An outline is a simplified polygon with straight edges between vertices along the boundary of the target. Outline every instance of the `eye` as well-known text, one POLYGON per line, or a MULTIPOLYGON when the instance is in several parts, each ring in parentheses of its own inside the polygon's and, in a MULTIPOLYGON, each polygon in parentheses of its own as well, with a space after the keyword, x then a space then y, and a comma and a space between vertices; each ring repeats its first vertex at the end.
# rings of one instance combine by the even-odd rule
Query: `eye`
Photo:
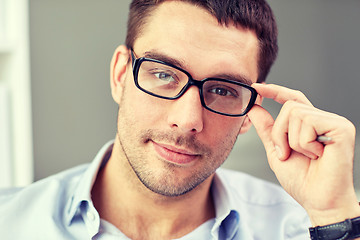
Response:
POLYGON ((217 95, 227 97, 225 96, 232 97, 238 97, 238 95, 235 89, 232 89, 226 86, 227 87, 215 87, 208 90, 208 92, 212 93, 217 95))
POLYGON ((168 82, 168 83, 175 82, 175 83, 178 82, 177 79, 177 77, 175 73, 170 71, 157 70, 153 70, 152 73, 157 79, 168 82))

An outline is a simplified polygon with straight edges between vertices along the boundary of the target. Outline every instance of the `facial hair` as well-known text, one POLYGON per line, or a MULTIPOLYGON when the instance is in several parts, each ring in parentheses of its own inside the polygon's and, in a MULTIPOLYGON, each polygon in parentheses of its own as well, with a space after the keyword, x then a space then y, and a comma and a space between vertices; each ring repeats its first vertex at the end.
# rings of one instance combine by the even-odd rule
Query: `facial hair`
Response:
MULTIPOLYGON (((220 166, 209 166, 201 169, 201 171, 194 170, 189 170, 191 173, 187 178, 182 178, 177 175, 177 170, 180 170, 184 167, 168 162, 163 162, 161 170, 152 169, 146 159, 139 156, 131 156, 131 150, 126 148, 123 139, 121 139, 121 134, 118 134, 120 145, 125 155, 128 162, 136 175, 143 185, 153 192, 166 196, 171 196, 171 197, 183 195, 192 190, 199 185, 211 175, 220 166)), ((175 137, 169 134, 163 133, 157 133, 153 130, 148 130, 140 135, 140 140, 145 144, 150 144, 149 141, 160 141, 175 144, 180 147, 184 147, 198 153, 201 157, 195 161, 206 161, 212 153, 210 149, 198 143, 193 136, 186 137, 182 136, 175 137)))
POLYGON ((127 101, 129 96, 125 97, 125 88, 119 105, 117 134, 121 152, 140 182, 148 189, 155 193, 169 197, 174 197, 183 195, 196 188, 215 172, 221 165, 227 157, 231 150, 237 138, 237 134, 231 134, 231 136, 225 136, 220 149, 213 149, 199 142, 195 134, 180 135, 170 131, 163 131, 152 129, 141 130, 140 126, 142 122, 146 122, 145 118, 140 119, 134 116, 133 112, 127 101), (160 159, 154 152, 151 148, 152 141, 166 143, 177 147, 191 150, 198 155, 196 160, 195 167, 186 167, 160 159))

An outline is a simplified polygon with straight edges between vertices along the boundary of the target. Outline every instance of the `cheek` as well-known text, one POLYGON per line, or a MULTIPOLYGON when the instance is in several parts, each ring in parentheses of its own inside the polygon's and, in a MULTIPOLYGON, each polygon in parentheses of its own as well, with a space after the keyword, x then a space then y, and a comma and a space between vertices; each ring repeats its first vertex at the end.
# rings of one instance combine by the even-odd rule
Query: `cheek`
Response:
POLYGON ((206 145, 212 149, 212 155, 210 159, 214 162, 214 166, 220 166, 227 158, 233 148, 238 136, 239 130, 242 124, 243 120, 241 121, 219 121, 216 125, 214 121, 212 122, 214 123, 209 125, 210 132, 203 136, 202 140, 205 141, 206 145))
POLYGON ((143 124, 154 124, 154 120, 156 122, 160 121, 161 117, 164 116, 164 112, 163 108, 164 104, 160 101, 164 101, 164 100, 152 96, 139 90, 135 85, 130 83, 126 87, 123 93, 123 97, 119 106, 125 110, 120 114, 126 114, 128 120, 136 125, 143 124))
POLYGON ((229 117, 223 116, 216 114, 210 112, 206 117, 205 115, 204 139, 213 145, 214 147, 224 145, 228 145, 236 139, 242 126, 245 119, 244 117, 239 118, 229 117))

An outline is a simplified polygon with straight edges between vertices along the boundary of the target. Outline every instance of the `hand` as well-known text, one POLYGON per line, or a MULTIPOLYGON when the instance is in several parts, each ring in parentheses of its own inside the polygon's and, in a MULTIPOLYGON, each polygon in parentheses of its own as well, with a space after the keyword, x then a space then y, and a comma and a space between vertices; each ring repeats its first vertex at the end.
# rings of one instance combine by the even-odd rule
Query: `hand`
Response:
POLYGON ((309 101, 301 92, 275 85, 259 84, 253 84, 253 86, 263 98, 271 98, 283 106, 275 122, 272 117, 266 110, 259 105, 255 105, 248 115, 263 143, 267 154, 269 164, 283 188, 304 207, 314 225, 324 225, 342 221, 348 218, 360 216, 360 208, 356 196, 353 183, 353 165, 355 138, 355 127, 351 122, 340 116, 317 109, 309 101), (332 141, 324 144, 316 141, 318 135, 324 135, 331 137, 332 141))

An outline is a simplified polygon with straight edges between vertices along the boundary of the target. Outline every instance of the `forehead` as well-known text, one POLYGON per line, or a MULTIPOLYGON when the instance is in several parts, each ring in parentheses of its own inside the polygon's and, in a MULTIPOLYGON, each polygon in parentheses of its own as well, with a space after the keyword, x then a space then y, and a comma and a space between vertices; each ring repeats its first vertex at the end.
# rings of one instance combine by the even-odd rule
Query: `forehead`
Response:
MULTIPOLYGON (((215 17, 202 8, 193 5, 189 3, 178 1, 166 1, 157 7, 148 19, 137 39, 134 44, 134 48, 138 55, 153 49, 158 52, 161 52, 175 59, 182 61, 189 72, 195 73, 194 67, 197 73, 206 72, 211 75, 211 72, 218 73, 226 70, 227 73, 241 74, 250 79, 256 81, 257 77, 257 64, 259 47, 256 35, 253 31, 229 24, 228 26, 220 25, 215 17)), ((197 76, 198 79, 209 76, 197 76)))

